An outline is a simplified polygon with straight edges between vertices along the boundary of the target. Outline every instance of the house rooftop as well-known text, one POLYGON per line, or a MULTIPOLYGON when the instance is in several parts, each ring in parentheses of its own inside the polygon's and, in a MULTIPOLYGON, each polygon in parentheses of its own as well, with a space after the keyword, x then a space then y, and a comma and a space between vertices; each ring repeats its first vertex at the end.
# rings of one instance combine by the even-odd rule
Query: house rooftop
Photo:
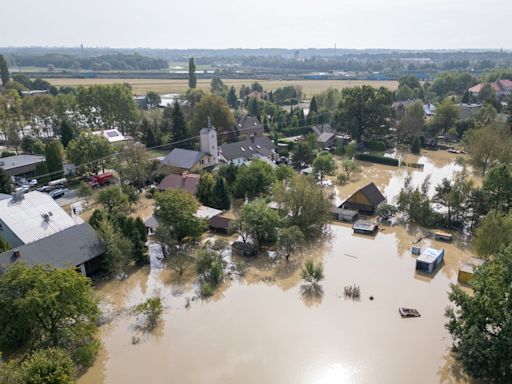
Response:
POLYGON ((14 250, 7 251, 0 254, 0 269, 4 268, 12 264, 18 260, 26 263, 30 266, 39 265, 50 265, 59 268, 63 268, 76 267, 104 253, 104 246, 101 240, 92 227, 88 223, 83 223, 69 228, 29 244, 18 247, 14 250), (18 258, 14 254, 15 250, 19 252, 18 258))
POLYGON ((332 139, 335 135, 334 133, 325 132, 321 134, 320 135, 317 139, 317 142, 321 143, 325 143, 332 139))
POLYGON ((108 143, 114 143, 123 141, 127 140, 127 136, 126 138, 118 129, 106 129, 108 130, 97 131, 91 132, 95 135, 103 136, 105 138, 110 142, 108 143))
POLYGON ((426 248, 417 259, 419 261, 430 264, 434 262, 440 255, 444 253, 444 250, 442 249, 426 248))
POLYGON ((13 198, 9 199, 0 200, 0 220, 25 244, 31 243, 69 228, 77 225, 77 222, 72 218, 56 203, 54 199, 47 194, 35 191, 23 195, 18 199, 13 198))
POLYGON ((39 163, 45 161, 45 157, 37 155, 29 155, 23 154, 25 155, 21 155, 11 156, 0 159, 0 168, 6 171, 6 170, 13 169, 39 163))
POLYGON ((345 201, 349 201, 353 196, 359 192, 362 192, 363 194, 367 199, 370 204, 375 207, 379 205, 381 202, 385 201, 385 198, 380 191, 373 182, 372 182, 357 191, 345 201))
POLYGON ((202 152, 191 150, 179 148, 175 148, 160 162, 165 165, 183 169, 190 169, 197 163, 198 163, 205 154, 202 152))
POLYGON ((184 173, 180 175, 176 174, 171 174, 166 176, 160 183, 158 187, 161 190, 182 190, 190 193, 195 195, 199 181, 200 176, 196 174, 190 174, 184 173))
POLYGON ((220 151, 225 159, 229 161, 239 158, 251 159, 254 155, 263 157, 270 156, 275 149, 274 143, 266 136, 259 136, 255 137, 252 137, 246 140, 236 142, 222 145, 220 151))

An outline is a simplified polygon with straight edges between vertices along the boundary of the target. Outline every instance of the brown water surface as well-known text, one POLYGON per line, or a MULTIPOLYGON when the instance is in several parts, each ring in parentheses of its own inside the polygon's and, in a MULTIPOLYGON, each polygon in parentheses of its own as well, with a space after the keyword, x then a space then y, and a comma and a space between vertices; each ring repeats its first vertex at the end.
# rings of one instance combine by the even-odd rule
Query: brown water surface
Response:
MULTIPOLYGON (((266 255, 247 262, 245 277, 231 276, 212 299, 191 301, 190 308, 185 308, 186 298, 195 297, 197 288, 192 274, 181 284, 175 283, 171 271, 155 257, 160 251, 158 246, 151 245, 152 266, 137 271, 122 282, 114 281, 102 284, 97 289, 105 300, 105 307, 113 316, 113 320, 101 328, 103 349, 95 365, 79 380, 79 384, 248 383, 313 384, 338 383, 469 383, 450 353, 451 338, 444 327, 444 309, 449 304, 447 294, 450 283, 456 283, 458 266, 472 253, 462 245, 423 240, 419 245, 446 248, 445 264, 434 276, 415 274, 415 258, 410 252, 411 243, 419 237, 419 232, 401 227, 386 227, 374 237, 355 236, 349 225, 332 225, 329 238, 320 245, 292 257, 289 263, 266 255), (139 332, 135 318, 127 309, 158 291, 164 299, 165 307, 160 326, 150 334, 139 332), (300 266, 307 256, 324 262, 326 277, 318 291, 305 288, 300 278, 300 266), (355 283, 361 287, 361 299, 356 302, 343 297, 343 288, 355 283), (402 319, 397 312, 400 306, 416 308, 422 313, 420 318, 402 319), (138 344, 132 344, 133 335, 141 338, 138 344)), ((374 165, 364 165, 364 171, 354 181, 339 189, 339 195, 345 196, 370 181, 375 181, 389 199, 396 194, 396 186, 403 178, 403 169, 374 165)), ((449 176, 455 166, 425 157, 435 178, 449 176)))

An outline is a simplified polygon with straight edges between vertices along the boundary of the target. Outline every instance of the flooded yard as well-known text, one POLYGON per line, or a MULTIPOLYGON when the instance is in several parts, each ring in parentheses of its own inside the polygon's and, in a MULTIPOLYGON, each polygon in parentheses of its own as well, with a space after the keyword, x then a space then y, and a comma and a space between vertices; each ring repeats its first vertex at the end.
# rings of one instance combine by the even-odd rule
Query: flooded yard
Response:
MULTIPOLYGON (((104 346, 96 362, 79 380, 79 384, 242 383, 318 384, 331 383, 463 383, 470 382, 461 372, 450 353, 451 339, 444 327, 449 285, 456 282, 458 267, 472 252, 463 245, 440 243, 429 239, 421 241, 421 247, 431 246, 446 249, 445 263, 435 275, 428 276, 415 273, 415 258, 409 249, 420 233, 400 227, 386 227, 374 237, 354 235, 350 225, 331 225, 329 237, 321 244, 290 258, 290 262, 265 256, 246 261, 246 274, 242 278, 234 275, 227 280, 213 298, 204 301, 196 299, 186 308, 187 299, 197 294, 191 271, 180 284, 173 279, 172 271, 158 261, 159 247, 151 244, 152 264, 139 270, 123 281, 111 281, 98 286, 98 291, 106 303, 105 307, 117 315, 99 331, 104 346), (156 292, 161 294, 165 307, 161 323, 150 335, 139 332, 135 318, 128 309, 156 292), (303 288, 299 267, 307 257, 323 261, 326 275, 321 292, 312 292, 303 288), (361 300, 354 301, 344 297, 344 286, 356 284, 361 288, 361 300), (400 306, 416 308, 422 313, 420 318, 402 319, 397 311, 400 306), (140 337, 140 342, 132 344, 133 336, 140 337)), ((373 180, 389 200, 396 196, 405 176, 406 169, 364 164, 362 173, 338 191, 338 198, 344 198, 361 186, 373 180)), ((420 184, 423 176, 431 172, 434 185, 443 176, 449 178, 457 166, 453 164, 454 157, 441 160, 435 155, 419 158, 429 165, 413 179, 420 184)))

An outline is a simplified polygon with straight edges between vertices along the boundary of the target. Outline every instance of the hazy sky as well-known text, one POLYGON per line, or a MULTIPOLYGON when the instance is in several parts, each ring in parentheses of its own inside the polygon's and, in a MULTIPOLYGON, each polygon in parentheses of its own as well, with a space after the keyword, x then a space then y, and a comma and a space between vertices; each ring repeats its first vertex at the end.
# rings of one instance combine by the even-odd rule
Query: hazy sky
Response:
POLYGON ((87 46, 176 48, 245 48, 278 47, 286 48, 331 47, 335 43, 341 48, 512 48, 512 0, 248 0, 7 0, 0 0, 0 46, 77 46, 82 43, 87 46))

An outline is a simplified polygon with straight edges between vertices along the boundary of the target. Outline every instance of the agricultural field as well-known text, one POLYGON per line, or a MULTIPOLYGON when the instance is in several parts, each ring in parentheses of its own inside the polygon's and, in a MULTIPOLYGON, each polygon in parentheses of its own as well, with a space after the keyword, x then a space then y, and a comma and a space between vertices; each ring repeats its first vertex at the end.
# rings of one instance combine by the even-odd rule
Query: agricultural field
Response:
MULTIPOLYGON (((179 93, 185 92, 188 88, 188 81, 179 79, 119 79, 97 78, 93 79, 75 78, 51 78, 46 80, 56 86, 86 86, 96 84, 103 85, 117 83, 129 83, 133 88, 134 93, 138 95, 143 95, 150 91, 154 91, 160 94, 179 93)), ((273 90, 277 88, 289 85, 294 85, 302 87, 303 92, 306 98, 312 95, 317 94, 329 88, 338 88, 338 89, 362 85, 370 85, 376 87, 385 87, 391 90, 396 90, 398 86, 398 81, 357 80, 258 80, 266 90, 273 90)), ((228 86, 233 86, 238 90, 242 84, 248 85, 257 80, 249 79, 223 79, 224 83, 228 86)), ((198 82, 198 88, 206 90, 210 88, 210 80, 201 78, 198 82)))

